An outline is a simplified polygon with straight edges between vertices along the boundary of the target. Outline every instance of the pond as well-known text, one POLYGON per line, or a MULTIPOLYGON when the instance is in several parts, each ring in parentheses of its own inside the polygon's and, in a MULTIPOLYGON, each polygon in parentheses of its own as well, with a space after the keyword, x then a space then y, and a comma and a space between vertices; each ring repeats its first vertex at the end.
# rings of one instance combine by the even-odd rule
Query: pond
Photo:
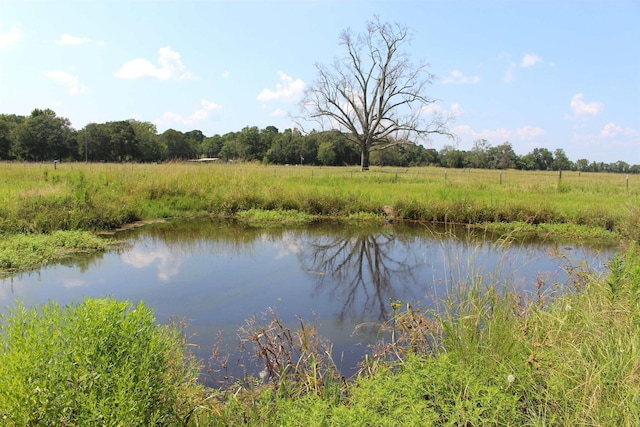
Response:
POLYGON ((55 299, 64 304, 84 298, 110 295, 120 300, 143 301, 154 309, 158 322, 165 323, 172 317, 186 317, 195 354, 207 361, 219 335, 233 345, 237 340, 237 330, 253 315, 260 316, 271 308, 288 327, 298 326, 298 317, 315 326, 320 334, 332 342, 334 359, 345 376, 353 374, 369 345, 379 339, 378 327, 357 327, 363 325, 381 325, 392 313, 390 300, 400 300, 418 306, 435 308, 451 291, 453 285, 471 275, 509 284, 510 289, 535 300, 541 291, 546 298, 563 290, 576 268, 586 266, 595 271, 604 271, 606 263, 616 252, 616 247, 592 247, 529 241, 503 241, 484 235, 478 236, 465 229, 455 230, 426 224, 398 224, 391 226, 348 225, 330 222, 290 228, 257 228, 227 220, 200 218, 152 224, 115 235, 122 243, 117 249, 99 254, 79 254, 60 264, 0 280, 0 312, 6 313, 8 307, 20 301, 29 306, 55 299))

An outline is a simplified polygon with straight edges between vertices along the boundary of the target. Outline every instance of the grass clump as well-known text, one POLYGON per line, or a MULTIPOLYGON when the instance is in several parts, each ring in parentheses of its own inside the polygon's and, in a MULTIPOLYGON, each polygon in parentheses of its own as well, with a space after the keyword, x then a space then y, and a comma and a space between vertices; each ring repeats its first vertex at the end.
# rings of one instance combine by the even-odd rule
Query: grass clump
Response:
POLYGON ((0 275, 9 273, 13 271, 31 269, 55 262, 66 257, 71 253, 82 251, 101 251, 107 248, 109 242, 86 231, 56 231, 49 234, 5 234, 0 240, 0 275))
POLYGON ((316 216, 307 214, 306 213, 294 210, 285 210, 279 209, 275 210, 252 209, 236 212, 236 217, 242 221, 251 225, 255 225, 260 226, 278 224, 284 226, 299 224, 304 224, 312 222, 317 219, 316 216))
POLYGON ((17 306, 0 322, 0 421, 6 426, 49 425, 93 425, 116 426, 156 425, 161 426, 186 425, 196 401, 202 397, 202 388, 196 382, 200 368, 192 359, 185 359, 184 340, 177 328, 157 325, 151 310, 142 303, 134 307, 131 303, 106 299, 86 299, 81 303, 64 306, 51 302, 37 309, 17 306))

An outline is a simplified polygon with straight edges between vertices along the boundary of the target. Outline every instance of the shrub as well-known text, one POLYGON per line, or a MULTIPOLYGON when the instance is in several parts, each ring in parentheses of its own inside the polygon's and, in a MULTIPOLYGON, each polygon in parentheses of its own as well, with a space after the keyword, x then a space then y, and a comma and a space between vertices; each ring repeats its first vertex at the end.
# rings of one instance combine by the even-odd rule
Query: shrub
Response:
POLYGON ((14 426, 37 425, 185 425, 194 401, 199 400, 202 389, 196 382, 200 367, 192 359, 185 356, 183 336, 177 328, 157 325, 151 309, 140 303, 135 307, 129 302, 119 302, 111 298, 99 299, 86 299, 81 303, 62 306, 52 301, 37 309, 18 306, 0 319, 0 418, 2 425, 14 426))

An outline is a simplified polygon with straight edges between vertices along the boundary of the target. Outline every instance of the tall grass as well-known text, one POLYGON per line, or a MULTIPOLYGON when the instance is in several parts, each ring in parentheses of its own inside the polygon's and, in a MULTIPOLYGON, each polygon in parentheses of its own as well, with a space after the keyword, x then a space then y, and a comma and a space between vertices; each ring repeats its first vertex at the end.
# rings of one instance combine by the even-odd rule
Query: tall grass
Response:
POLYGON ((171 163, 156 165, 124 164, 60 164, 55 171, 51 165, 0 163, 0 230, 8 232, 48 232, 60 229, 102 230, 115 228, 135 220, 200 214, 231 215, 251 209, 295 211, 311 215, 347 217, 359 213, 384 215, 385 206, 392 206, 397 218, 475 224, 491 222, 537 224, 573 224, 634 237, 638 237, 637 208, 640 204, 640 176, 631 175, 627 189, 625 175, 564 172, 560 182, 556 173, 511 171, 447 170, 439 168, 377 169, 364 173, 348 168, 291 167, 244 164, 212 164, 171 163))
POLYGON ((184 341, 179 329, 157 325, 151 310, 141 303, 134 307, 129 303, 108 299, 87 299, 80 303, 61 307, 55 301, 38 308, 15 307, 0 324, 0 423, 4 426, 102 425, 106 426, 147 425, 177 426, 187 424, 204 395, 202 387, 196 383, 200 368, 193 359, 185 358, 184 341))
MULTIPOLYGON (((218 393, 219 405, 217 415, 207 420, 208 425, 401 425, 466 425, 533 426, 560 425, 636 426, 640 418, 640 258, 640 252, 633 243, 626 253, 615 258, 606 277, 589 276, 587 280, 575 280, 579 289, 551 300, 538 295, 528 300, 509 291, 507 284, 487 281, 484 272, 458 277, 450 285, 445 304, 439 309, 426 311, 394 301, 393 340, 379 346, 378 351, 364 361, 360 376, 345 383, 332 381, 323 384, 327 392, 315 389, 311 393, 283 394, 258 382, 247 388, 238 386, 218 393)), ((296 378, 289 378, 289 389, 296 389, 296 378)))
MULTIPOLYGON (((0 321, 0 420, 7 425, 284 425, 495 425, 532 426, 555 425, 638 425, 640 412, 640 250, 631 242, 628 249, 610 262, 608 276, 600 277, 579 271, 574 290, 554 299, 545 298, 544 282, 531 299, 515 293, 492 272, 471 269, 461 275, 452 266, 443 302, 433 311, 390 301, 395 314, 389 325, 392 339, 381 343, 363 362, 359 376, 348 380, 338 377, 329 347, 304 321, 298 330, 289 330, 275 317, 270 321, 249 320, 239 335, 255 356, 251 363, 261 364, 262 377, 244 377, 218 390, 204 390, 194 382, 198 369, 185 355, 183 342, 173 330, 156 325, 148 308, 110 300, 92 300, 62 309, 53 302, 39 310, 19 307, 0 321)), ((122 213, 135 208, 138 218, 206 213, 224 215, 243 213, 261 222, 274 219, 308 220, 304 214, 353 216, 364 213, 382 216, 388 205, 401 217, 429 218, 443 214, 448 222, 467 217, 475 221, 506 206, 504 222, 509 212, 530 212, 535 217, 522 220, 528 226, 547 226, 560 218, 585 218, 585 227, 616 231, 632 238, 637 231, 637 192, 608 180, 616 177, 563 174, 562 184, 547 175, 514 175, 510 190, 503 193, 491 174, 469 179, 477 171, 439 176, 443 170, 377 171, 367 175, 345 169, 278 168, 251 166, 171 165, 64 165, 54 172, 41 165, 10 165, 4 179, 3 224, 9 229, 19 221, 16 213, 28 200, 68 198, 70 208, 95 209, 111 204, 122 213), (602 227, 595 216, 591 223, 587 205, 607 219, 602 227), (275 215, 265 215, 262 210, 275 210, 275 215)), ((56 222, 44 220, 43 231, 56 228, 56 222)), ((450 266, 466 261, 453 258, 450 266)), ((37 230, 28 220, 26 229, 37 230)))
POLYGON ((9 272, 36 268, 42 265, 54 262, 82 251, 100 251, 106 249, 108 244, 105 240, 100 238, 89 232, 83 231, 56 231, 50 234, 40 234, 32 236, 28 236, 21 234, 15 234, 5 235, 0 241, 0 277, 3 272, 9 272))

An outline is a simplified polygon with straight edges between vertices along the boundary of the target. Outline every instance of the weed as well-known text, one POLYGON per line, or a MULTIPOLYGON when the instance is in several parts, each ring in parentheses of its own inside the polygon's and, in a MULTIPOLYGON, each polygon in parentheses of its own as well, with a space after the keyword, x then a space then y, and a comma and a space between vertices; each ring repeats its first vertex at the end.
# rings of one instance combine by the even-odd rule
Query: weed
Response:
POLYGON ((86 299, 81 303, 61 307, 55 301, 37 308, 14 307, 0 325, 0 419, 8 426, 43 425, 180 425, 186 421, 192 409, 204 397, 203 388, 196 383, 199 367, 193 359, 185 358, 184 342, 176 328, 157 325, 151 310, 141 303, 134 307, 131 303, 105 299, 86 299))

